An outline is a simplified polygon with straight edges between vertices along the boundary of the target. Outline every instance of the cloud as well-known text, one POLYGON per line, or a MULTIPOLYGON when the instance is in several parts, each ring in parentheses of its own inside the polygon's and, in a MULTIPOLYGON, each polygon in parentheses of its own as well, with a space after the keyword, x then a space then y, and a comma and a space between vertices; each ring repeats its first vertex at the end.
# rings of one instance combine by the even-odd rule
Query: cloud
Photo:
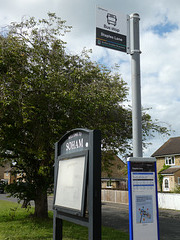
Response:
MULTIPOLYGON (((95 46, 96 10, 96 5, 122 13, 129 14, 137 12, 140 16, 140 20, 141 58, 141 79, 142 103, 144 107, 153 107, 149 112, 153 119, 159 119, 160 122, 166 122, 171 125, 175 132, 171 136, 180 136, 179 124, 180 120, 180 82, 179 78, 180 74, 180 58, 179 60, 180 52, 179 42, 180 36, 180 4, 179 0, 173 0, 173 2, 168 0, 132 0, 111 0, 93 0, 89 1, 79 0, 70 0, 66 1, 62 0, 41 0, 37 1, 33 0, 0 0, 1 5, 0 12, 0 27, 10 23, 12 21, 20 21, 22 16, 26 15, 33 16, 37 18, 45 17, 48 11, 55 12, 64 20, 67 20, 67 24, 73 26, 72 32, 66 35, 65 39, 67 42, 68 51, 74 54, 81 52, 84 47, 94 50, 91 56, 92 60, 102 63, 110 67, 116 64, 120 64, 120 72, 123 78, 128 84, 130 91, 129 99, 131 100, 131 56, 124 53, 95 46)), ((150 139, 154 144, 145 151, 146 156, 150 155, 169 137, 162 137, 157 134, 154 140, 150 139)))

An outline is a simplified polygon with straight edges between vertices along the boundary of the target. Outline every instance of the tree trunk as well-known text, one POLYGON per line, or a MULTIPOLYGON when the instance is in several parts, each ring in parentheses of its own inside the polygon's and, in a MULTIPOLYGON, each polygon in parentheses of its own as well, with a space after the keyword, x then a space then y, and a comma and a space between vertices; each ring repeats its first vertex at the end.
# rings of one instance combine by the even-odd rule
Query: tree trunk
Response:
POLYGON ((34 216, 38 218, 48 218, 48 207, 47 196, 47 192, 42 192, 44 191, 40 190, 37 192, 37 196, 35 200, 35 209, 34 216))
POLYGON ((28 208, 28 206, 31 206, 30 201, 26 199, 25 200, 24 198, 23 203, 21 207, 22 208, 28 208))

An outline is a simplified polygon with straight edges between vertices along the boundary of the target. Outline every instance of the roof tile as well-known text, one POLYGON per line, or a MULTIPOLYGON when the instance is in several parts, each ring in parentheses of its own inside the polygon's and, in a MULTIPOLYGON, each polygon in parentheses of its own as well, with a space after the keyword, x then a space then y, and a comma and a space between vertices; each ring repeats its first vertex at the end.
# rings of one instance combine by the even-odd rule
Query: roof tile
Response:
POLYGON ((164 174, 173 174, 178 171, 180 170, 180 167, 171 167, 162 171, 161 172, 162 176, 164 174))
POLYGON ((173 137, 175 138, 171 138, 166 142, 157 150, 152 154, 152 157, 161 156, 169 155, 180 154, 180 137, 173 137))

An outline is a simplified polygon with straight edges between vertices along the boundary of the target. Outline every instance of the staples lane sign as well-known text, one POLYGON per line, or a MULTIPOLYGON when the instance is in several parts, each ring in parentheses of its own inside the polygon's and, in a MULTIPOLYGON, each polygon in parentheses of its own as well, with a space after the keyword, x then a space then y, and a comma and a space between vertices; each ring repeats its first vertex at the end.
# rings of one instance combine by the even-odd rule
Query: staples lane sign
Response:
POLYGON ((124 52, 128 52, 128 47, 129 43, 128 38, 128 30, 129 22, 128 24, 129 16, 124 14, 119 13, 115 13, 115 12, 111 10, 107 10, 100 7, 97 7, 96 22, 96 45, 116 50, 124 52))

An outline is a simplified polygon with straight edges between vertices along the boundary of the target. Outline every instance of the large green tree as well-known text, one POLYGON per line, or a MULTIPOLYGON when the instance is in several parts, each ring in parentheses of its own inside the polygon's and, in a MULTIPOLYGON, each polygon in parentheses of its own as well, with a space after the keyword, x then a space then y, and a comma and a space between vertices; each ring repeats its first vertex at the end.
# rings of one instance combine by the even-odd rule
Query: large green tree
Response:
MULTIPOLYGON (((23 178, 26 183, 20 182, 14 185, 10 190, 12 194, 22 199, 31 200, 35 200, 35 216, 40 217, 47 217, 47 190, 53 181, 54 143, 67 131, 78 127, 94 129, 100 129, 102 133, 102 148, 104 152, 125 152, 131 149, 131 141, 132 136, 131 125, 131 110, 124 107, 123 102, 127 100, 128 90, 126 84, 117 73, 113 73, 104 67, 90 60, 86 51, 83 51, 81 56, 68 54, 65 47, 65 43, 61 40, 61 36, 71 29, 61 19, 54 14, 49 13, 47 19, 36 20, 33 18, 23 19, 22 23, 14 23, 10 25, 6 36, 0 36, 0 157, 1 161, 9 159, 15 162, 16 172, 23 172, 23 178)), ((143 116, 143 131, 144 137, 148 136, 152 129, 161 133, 167 132, 167 129, 160 127, 155 121, 154 123, 149 115, 144 113, 143 116)), ((109 163, 104 153, 102 166, 107 169, 109 163)))

